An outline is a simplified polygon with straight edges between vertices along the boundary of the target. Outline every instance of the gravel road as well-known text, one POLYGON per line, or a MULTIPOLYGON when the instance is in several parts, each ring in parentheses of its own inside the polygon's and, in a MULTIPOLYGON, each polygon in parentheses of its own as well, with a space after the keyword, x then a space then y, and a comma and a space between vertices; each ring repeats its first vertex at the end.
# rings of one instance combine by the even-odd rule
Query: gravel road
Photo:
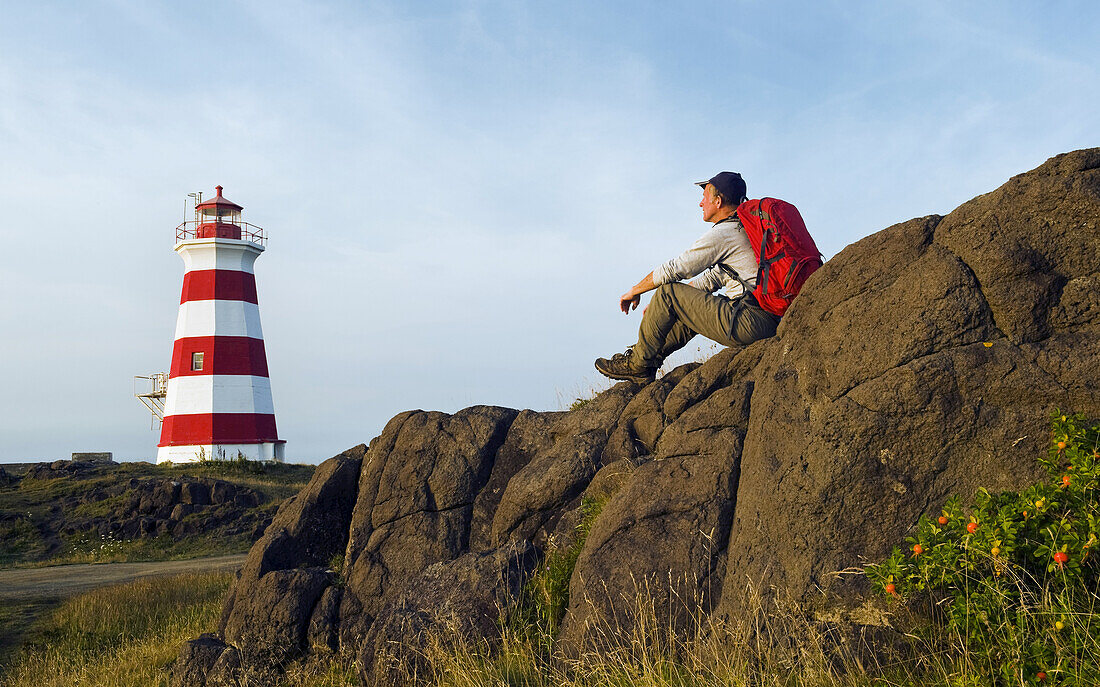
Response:
POLYGON ((82 564, 66 565, 38 568, 8 569, 0 570, 0 599, 19 600, 48 597, 67 597, 99 587, 129 582, 151 576, 220 571, 230 572, 238 570, 244 564, 247 554, 234 555, 165 562, 82 564))

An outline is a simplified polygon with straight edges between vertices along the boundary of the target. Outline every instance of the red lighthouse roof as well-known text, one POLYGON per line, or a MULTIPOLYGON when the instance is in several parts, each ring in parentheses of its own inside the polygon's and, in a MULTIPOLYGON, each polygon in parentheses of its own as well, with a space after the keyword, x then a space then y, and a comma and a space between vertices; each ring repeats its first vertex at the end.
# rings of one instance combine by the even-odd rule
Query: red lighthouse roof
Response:
POLYGON ((215 187, 217 194, 215 198, 198 204, 195 209, 200 210, 211 208, 222 209, 243 210, 243 207, 223 197, 222 194, 223 187, 219 185, 215 187))

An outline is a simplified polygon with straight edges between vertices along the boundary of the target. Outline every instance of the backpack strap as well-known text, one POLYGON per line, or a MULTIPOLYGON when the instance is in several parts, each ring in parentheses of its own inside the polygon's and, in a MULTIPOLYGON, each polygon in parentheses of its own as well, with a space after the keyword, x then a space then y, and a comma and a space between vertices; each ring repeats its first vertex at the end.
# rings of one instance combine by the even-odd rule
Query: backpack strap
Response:
MULTIPOLYGON (((727 265, 723 263, 717 263, 716 266, 728 276, 741 284, 743 290, 743 294, 749 294, 753 290, 750 286, 737 272, 727 265)), ((716 225, 722 223, 732 221, 736 221, 740 223, 740 219, 736 212, 731 215, 715 223, 716 225)))
POLYGON ((743 290, 743 294, 750 294, 753 290, 745 279, 744 279, 733 269, 724 263, 718 263, 717 266, 728 276, 741 284, 743 290))
POLYGON ((785 257, 785 251, 781 250, 774 256, 769 259, 764 257, 766 249, 772 233, 772 228, 770 225, 764 232, 761 243, 760 252, 761 252, 760 269, 757 282, 762 287, 761 294, 762 296, 767 294, 768 286, 768 276, 771 264, 785 257))

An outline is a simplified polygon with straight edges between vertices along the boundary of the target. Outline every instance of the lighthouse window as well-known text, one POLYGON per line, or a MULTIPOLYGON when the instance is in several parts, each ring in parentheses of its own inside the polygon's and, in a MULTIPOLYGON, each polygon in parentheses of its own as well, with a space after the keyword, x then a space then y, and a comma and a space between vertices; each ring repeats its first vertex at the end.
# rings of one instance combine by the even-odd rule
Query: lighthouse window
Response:
POLYGON ((201 371, 203 368, 203 364, 204 352, 193 352, 192 356, 191 367, 192 371, 201 371))

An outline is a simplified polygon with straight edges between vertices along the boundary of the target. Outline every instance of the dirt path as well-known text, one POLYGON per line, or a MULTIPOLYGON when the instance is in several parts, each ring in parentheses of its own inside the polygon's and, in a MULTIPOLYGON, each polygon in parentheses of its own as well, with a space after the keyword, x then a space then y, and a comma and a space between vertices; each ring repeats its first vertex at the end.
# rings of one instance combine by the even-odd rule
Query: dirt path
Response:
POLYGON ((55 598, 72 596, 98 587, 129 582, 143 577, 189 573, 225 571, 229 572, 240 569, 248 554, 237 554, 225 556, 162 562, 86 564, 65 565, 40 568, 10 569, 0 570, 0 600, 23 600, 48 597, 55 598))

